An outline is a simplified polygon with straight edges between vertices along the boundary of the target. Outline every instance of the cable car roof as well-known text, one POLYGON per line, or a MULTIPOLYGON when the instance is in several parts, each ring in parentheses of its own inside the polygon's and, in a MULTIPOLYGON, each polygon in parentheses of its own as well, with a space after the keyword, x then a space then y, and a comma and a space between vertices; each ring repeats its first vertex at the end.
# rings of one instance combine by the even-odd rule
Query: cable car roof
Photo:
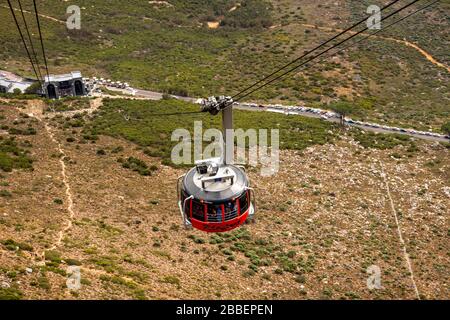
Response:
POLYGON ((249 182, 244 172, 234 165, 221 165, 216 176, 210 176, 198 173, 196 168, 191 169, 186 175, 183 180, 184 191, 189 195, 191 195, 196 199, 214 203, 218 202, 222 202, 239 197, 249 186, 249 182))

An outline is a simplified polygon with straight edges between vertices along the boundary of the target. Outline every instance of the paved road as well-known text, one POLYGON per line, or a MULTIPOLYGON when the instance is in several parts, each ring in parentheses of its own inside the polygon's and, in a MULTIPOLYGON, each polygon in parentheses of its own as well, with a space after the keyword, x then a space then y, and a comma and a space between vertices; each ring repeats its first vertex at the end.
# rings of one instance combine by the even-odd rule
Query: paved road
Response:
MULTIPOLYGON (((145 90, 131 88, 127 89, 121 89, 109 86, 105 86, 108 90, 113 91, 120 92, 126 95, 131 95, 138 98, 143 98, 151 100, 161 100, 163 97, 163 93, 145 90)), ((194 98, 171 95, 174 98, 185 101, 190 102, 195 102, 197 99, 194 98)))
MULTIPOLYGON (((324 119, 320 116, 322 115, 309 112, 305 112, 294 110, 290 111, 268 107, 263 108, 261 107, 256 107, 244 106, 242 104, 234 106, 235 109, 257 112, 273 112, 288 115, 296 115, 321 119, 328 122, 339 123, 340 119, 336 117, 332 117, 324 119)), ((442 137, 435 137, 417 133, 416 134, 408 132, 391 130, 370 126, 351 123, 347 122, 347 125, 365 130, 379 133, 407 135, 415 138, 437 142, 450 142, 450 139, 442 137)), ((137 98, 140 98, 152 100, 158 100, 162 99, 163 95, 162 93, 152 91, 137 89, 119 89, 112 87, 107 87, 109 90, 122 92, 122 93, 130 95, 131 94, 137 98)), ((172 95, 174 98, 194 103, 199 99, 193 98, 177 96, 172 95)))
MULTIPOLYGON (((437 137, 429 136, 422 134, 416 134, 408 132, 399 131, 391 130, 380 128, 364 125, 356 124, 347 122, 347 125, 365 130, 379 133, 396 134, 407 135, 415 138, 438 142, 450 142, 450 139, 442 137, 437 137)), ((296 111, 288 111, 267 107, 269 108, 255 107, 249 107, 240 105, 235 107, 236 109, 249 111, 272 112, 279 113, 287 115, 298 115, 312 118, 316 118, 321 119, 325 121, 336 123, 340 123, 340 119, 336 117, 331 117, 325 120, 320 115, 308 112, 296 111)))

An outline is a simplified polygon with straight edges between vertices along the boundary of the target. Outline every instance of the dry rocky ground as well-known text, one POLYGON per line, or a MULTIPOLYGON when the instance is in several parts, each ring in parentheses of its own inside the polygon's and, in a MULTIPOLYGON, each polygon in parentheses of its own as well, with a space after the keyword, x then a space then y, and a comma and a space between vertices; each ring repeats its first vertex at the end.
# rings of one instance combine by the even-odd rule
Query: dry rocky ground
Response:
MULTIPOLYGON (((184 171, 161 165, 159 159, 146 156, 133 144, 126 141, 103 136, 95 143, 67 142, 68 135, 80 137, 80 128, 61 130, 35 107, 33 114, 41 119, 26 118, 37 131, 36 135, 16 138, 31 141, 31 156, 34 160, 34 171, 18 170, 2 174, 2 190, 10 191, 11 197, 0 197, 0 239, 30 245, 32 249, 24 250, 0 245, 0 281, 2 293, 20 292, 23 299, 315 299, 323 298, 340 299, 414 299, 418 297, 429 299, 449 299, 449 251, 450 163, 447 149, 440 145, 420 143, 418 152, 408 158, 402 148, 382 151, 364 149, 345 136, 334 145, 315 146, 301 152, 281 151, 280 173, 273 177, 260 177, 258 169, 251 169, 250 174, 258 199, 258 221, 230 234, 219 237, 182 229, 176 202, 175 181, 184 171), (158 169, 150 176, 142 176, 121 166, 117 158, 135 156, 158 169), (81 266, 82 288, 71 292, 66 285, 68 264, 81 266), (367 289, 367 268, 372 265, 380 266, 382 289, 367 289), (62 162, 65 167, 66 181, 62 175, 62 162)), ((2 105, 4 123, 19 118, 19 110, 10 105, 2 105)), ((20 112, 31 112, 28 106, 20 112)))

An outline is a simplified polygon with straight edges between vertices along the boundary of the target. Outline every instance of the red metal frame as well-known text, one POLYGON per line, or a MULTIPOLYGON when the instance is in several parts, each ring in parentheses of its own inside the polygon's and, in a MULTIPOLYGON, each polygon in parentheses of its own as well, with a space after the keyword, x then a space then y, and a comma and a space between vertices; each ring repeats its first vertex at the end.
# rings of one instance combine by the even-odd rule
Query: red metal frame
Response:
POLYGON ((237 211, 238 209, 237 214, 238 218, 240 215, 240 210, 241 212, 240 207, 240 201, 238 197, 236 201, 237 203, 237 211))
POLYGON ((238 210, 237 217, 229 221, 225 221, 225 208, 224 204, 221 205, 222 211, 222 222, 208 222, 208 212, 207 214, 208 208, 207 204, 204 204, 204 222, 193 218, 192 205, 192 200, 190 200, 190 211, 191 223, 193 227, 202 231, 214 233, 221 232, 225 232, 230 231, 244 224, 248 217, 250 209, 250 196, 247 190, 246 194, 248 206, 247 210, 241 214, 241 210, 239 198, 236 199, 237 209, 238 210))

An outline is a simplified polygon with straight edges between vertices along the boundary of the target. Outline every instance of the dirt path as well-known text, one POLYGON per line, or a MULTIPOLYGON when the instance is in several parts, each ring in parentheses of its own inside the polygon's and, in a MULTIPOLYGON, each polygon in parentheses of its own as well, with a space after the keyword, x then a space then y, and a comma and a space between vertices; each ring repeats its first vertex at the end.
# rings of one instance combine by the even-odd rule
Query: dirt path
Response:
MULTIPOLYGON (((44 107, 40 101, 30 101, 25 109, 20 111, 25 111, 30 116, 43 123, 46 131, 51 141, 56 145, 57 149, 61 156, 59 160, 61 171, 60 171, 65 189, 67 208, 68 215, 66 219, 65 225, 59 232, 57 238, 50 247, 37 254, 33 257, 36 264, 41 265, 45 264, 45 252, 48 251, 57 249, 61 245, 65 235, 73 226, 73 220, 76 214, 74 209, 73 194, 67 174, 67 169, 64 160, 66 154, 60 143, 55 137, 53 130, 48 124, 43 117, 43 113, 44 107)), ((88 268, 90 267, 80 267, 81 271, 98 277, 106 275, 110 276, 110 274, 103 270, 88 268)), ((102 104, 102 98, 98 98, 91 101, 91 106, 88 110, 90 113, 99 108, 102 104)), ((128 282, 135 284, 136 283, 132 278, 125 276, 121 276, 121 278, 128 282)), ((64 114, 73 113, 73 111, 68 112, 64 112, 64 114)))
POLYGON ((37 255, 42 261, 45 256, 45 251, 54 250, 61 245, 63 239, 65 234, 71 229, 72 225, 72 221, 75 215, 75 212, 73 206, 73 196, 70 185, 67 175, 66 165, 64 161, 66 155, 60 143, 56 139, 52 130, 46 121, 42 118, 43 112, 43 105, 35 101, 30 101, 25 111, 27 112, 29 116, 33 117, 44 124, 45 129, 50 139, 57 147, 57 149, 61 156, 60 156, 59 160, 61 168, 60 172, 62 177, 65 188, 66 199, 68 215, 65 225, 63 229, 59 231, 58 236, 56 240, 50 247, 40 254, 37 255))
POLYGON ((411 280, 417 299, 420 300, 420 295, 416 283, 409 255, 407 251, 405 241, 404 241, 401 229, 398 218, 397 212, 395 208, 393 200, 391 195, 390 188, 384 168, 384 167, 380 160, 381 176, 385 185, 390 204, 392 212, 393 213, 399 238, 402 249, 406 264, 407 265, 411 280))
POLYGON ((55 112, 46 112, 46 116, 49 118, 54 118, 54 117, 59 115, 63 115, 67 117, 73 116, 76 114, 84 113, 91 114, 102 106, 103 102, 103 97, 98 97, 100 98, 91 99, 89 108, 84 109, 67 111, 55 112))
POLYGON ((60 246, 66 232, 71 229, 72 225, 72 221, 75 215, 73 208, 73 197, 70 185, 67 177, 66 170, 66 166, 64 160, 66 155, 60 144, 56 139, 53 134, 52 130, 44 120, 44 125, 47 132, 50 138, 57 147, 58 150, 61 155, 59 160, 61 167, 61 174, 65 188, 66 197, 67 203, 67 210, 69 214, 67 219, 66 226, 60 231, 57 239, 55 243, 47 250, 53 250, 60 246))
MULTIPOLYGON (((37 14, 41 17, 58 23, 65 24, 66 24, 66 22, 55 18, 47 15, 39 14, 37 14)), ((24 13, 36 15, 35 14, 34 12, 26 11, 28 10, 23 10, 24 13)), ((5 8, 9 10, 10 10, 9 6, 3 5, 1 7, 5 8)), ((20 9, 14 8, 13 9, 15 11, 19 11, 20 13, 20 9)))
MULTIPOLYGON (((381 36, 377 35, 374 35, 371 37, 383 40, 394 42, 405 45, 412 48, 416 50, 425 57, 428 61, 437 66, 446 69, 450 73, 450 67, 438 61, 429 53, 417 45, 413 43, 406 40, 401 40, 394 38, 381 36)), ((327 27, 323 27, 310 24, 298 24, 306 28, 317 29, 322 31, 331 32, 343 32, 343 29, 338 29, 327 27)), ((357 34, 353 31, 349 31, 350 34, 357 34)), ((368 36, 370 34, 364 33, 362 34, 368 36)))

